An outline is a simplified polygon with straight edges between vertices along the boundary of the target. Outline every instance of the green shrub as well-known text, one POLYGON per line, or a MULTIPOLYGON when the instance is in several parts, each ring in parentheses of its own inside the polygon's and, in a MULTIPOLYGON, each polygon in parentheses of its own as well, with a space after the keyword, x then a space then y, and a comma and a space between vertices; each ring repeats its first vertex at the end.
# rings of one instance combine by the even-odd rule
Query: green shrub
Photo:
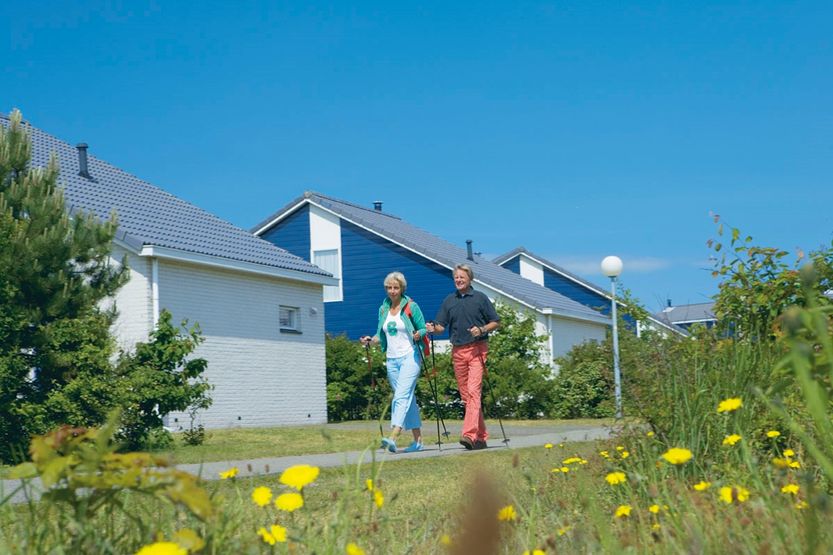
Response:
POLYGON ((367 350, 356 341, 349 340, 346 335, 333 336, 327 335, 325 340, 326 350, 326 362, 328 419, 335 422, 345 420, 368 419, 378 419, 386 409, 385 405, 390 395, 390 388, 386 378, 383 354, 373 348, 367 350), (370 353, 371 371, 368 370, 366 352, 370 353))
POLYGON ((612 354, 605 344, 597 342, 588 342, 575 347, 566 355, 558 360, 559 372, 553 383, 553 403, 551 416, 555 418, 598 418, 614 416, 615 406, 613 396, 614 387, 611 366, 612 354))

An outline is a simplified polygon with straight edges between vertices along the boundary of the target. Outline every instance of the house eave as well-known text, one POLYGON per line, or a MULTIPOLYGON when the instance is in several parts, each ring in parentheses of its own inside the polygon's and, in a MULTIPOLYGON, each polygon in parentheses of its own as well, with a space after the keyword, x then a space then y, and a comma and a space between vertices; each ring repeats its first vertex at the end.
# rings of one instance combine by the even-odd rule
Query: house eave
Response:
POLYGON ((229 270, 321 285, 337 285, 338 281, 334 278, 327 276, 313 274, 265 265, 241 261, 220 257, 202 254, 149 244, 145 244, 138 254, 143 257, 151 257, 161 259, 188 263, 229 270))

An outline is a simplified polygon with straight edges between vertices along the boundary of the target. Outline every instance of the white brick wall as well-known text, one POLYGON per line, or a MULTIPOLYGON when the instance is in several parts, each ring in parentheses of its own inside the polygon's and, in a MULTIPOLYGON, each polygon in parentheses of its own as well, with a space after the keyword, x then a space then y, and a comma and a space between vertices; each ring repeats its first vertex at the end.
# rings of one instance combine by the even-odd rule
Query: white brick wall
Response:
POLYGON ((131 351, 136 342, 147 341, 149 334, 153 327, 153 317, 151 307, 151 285, 150 276, 151 269, 149 260, 131 253, 120 247, 113 245, 111 257, 111 264, 119 264, 126 254, 131 279, 116 293, 115 302, 119 315, 112 328, 112 332, 116 338, 119 348, 126 351, 131 351))
MULTIPOLYGON (((176 325, 184 318, 199 323, 205 341, 194 354, 209 361, 206 378, 216 387, 211 394, 215 403, 201 415, 201 422, 208 428, 299 424, 326 422, 326 386, 323 307, 321 286, 161 260, 159 264, 159 287, 160 309, 168 308, 176 325), (278 313, 280 304, 300 308, 301 334, 280 333, 278 323, 278 313)), ((169 425, 175 428, 189 426, 188 414, 170 414, 169 425)))

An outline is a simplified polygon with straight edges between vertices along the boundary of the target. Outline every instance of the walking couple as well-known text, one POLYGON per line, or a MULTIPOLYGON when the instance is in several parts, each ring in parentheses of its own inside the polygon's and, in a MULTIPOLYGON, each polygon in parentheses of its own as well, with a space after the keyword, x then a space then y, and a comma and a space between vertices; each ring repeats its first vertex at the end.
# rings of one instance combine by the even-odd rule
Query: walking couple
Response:
POLYGON ((433 322, 426 322, 418 305, 405 294, 407 283, 402 272, 392 272, 383 280, 387 296, 379 309, 377 331, 373 336, 365 336, 360 339, 363 345, 378 344, 385 354, 388 379, 394 393, 391 408, 391 434, 382 440, 382 447, 393 453, 397 452, 396 442, 403 429, 412 431, 413 441, 403 452, 415 452, 423 449, 420 414, 415 397, 416 382, 420 372, 420 346, 428 333, 442 333, 448 329, 451 344, 454 370, 465 412, 460 442, 467 450, 487 448, 488 434, 482 413, 481 393, 488 347, 488 334, 499 328, 499 318, 493 304, 486 295, 472 288, 473 272, 467 264, 458 264, 453 271, 455 290, 444 299, 433 322))

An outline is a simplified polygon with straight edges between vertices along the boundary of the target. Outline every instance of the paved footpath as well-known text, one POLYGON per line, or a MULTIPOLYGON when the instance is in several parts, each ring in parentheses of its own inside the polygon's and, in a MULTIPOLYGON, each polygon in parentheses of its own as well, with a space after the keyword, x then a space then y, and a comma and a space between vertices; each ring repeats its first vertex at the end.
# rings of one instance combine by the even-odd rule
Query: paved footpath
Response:
MULTIPOLYGON (((370 450, 251 459, 235 459, 197 464, 180 464, 175 467, 210 480, 219 479, 219 473, 233 467, 239 468, 238 477, 276 475, 292 465, 305 464, 321 467, 335 467, 362 462, 370 463, 375 455, 377 460, 383 460, 388 464, 395 461, 444 456, 476 456, 499 449, 542 446, 547 443, 590 441, 612 437, 614 429, 593 424, 587 425, 520 426, 505 422, 504 429, 510 441, 503 443, 499 424, 489 421, 490 438, 488 450, 468 451, 457 442, 459 435, 459 426, 449 425, 450 436, 440 447, 436 443, 436 431, 426 423, 423 428, 425 447, 423 451, 412 453, 399 452, 394 454, 379 450, 371 454, 370 450)), ((2 480, 0 487, 0 500, 17 489, 11 500, 13 503, 26 501, 23 492, 19 490, 20 482, 16 480, 2 480)), ((374 429, 375 423, 368 424, 351 422, 343 424, 328 424, 326 428, 374 429)), ((39 481, 34 481, 33 488, 35 497, 41 489, 39 481)), ((410 443, 410 433, 404 432, 402 438, 407 437, 402 447, 410 443)))

